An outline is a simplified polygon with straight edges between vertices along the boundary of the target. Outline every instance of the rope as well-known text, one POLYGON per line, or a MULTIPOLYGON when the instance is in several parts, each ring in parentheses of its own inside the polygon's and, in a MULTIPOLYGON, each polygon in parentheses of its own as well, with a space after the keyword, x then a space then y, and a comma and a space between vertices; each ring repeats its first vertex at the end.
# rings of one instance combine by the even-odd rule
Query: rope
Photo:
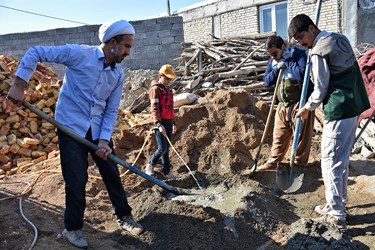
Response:
MULTIPOLYGON (((205 193, 195 176, 187 164, 177 151, 173 145, 168 137, 169 136, 165 136, 169 144, 174 151, 177 155, 182 161, 194 179, 198 186, 200 190, 204 193, 205 193)), ((150 136, 153 132, 155 128, 153 126, 148 132, 148 133, 140 150, 133 164, 132 163, 133 167, 137 161, 147 142, 150 136)), ((130 171, 128 169, 127 171, 123 173, 120 177, 124 176, 125 175, 130 171)))
POLYGON ((204 194, 205 194, 204 190, 203 190, 198 181, 187 164, 180 155, 175 148, 168 137, 169 136, 164 136, 167 138, 168 142, 169 143, 171 147, 174 151, 179 157, 182 161, 188 170, 189 172, 192 176, 197 184, 199 188, 203 193, 204 194))
MULTIPOLYGON (((154 128, 151 128, 148 132, 148 133, 140 150, 137 156, 132 165, 134 166, 138 159, 146 144, 146 143, 148 140, 150 136, 153 132, 154 128)), ((120 177, 122 177, 127 174, 130 170, 128 169, 127 171, 120 175, 120 177)))

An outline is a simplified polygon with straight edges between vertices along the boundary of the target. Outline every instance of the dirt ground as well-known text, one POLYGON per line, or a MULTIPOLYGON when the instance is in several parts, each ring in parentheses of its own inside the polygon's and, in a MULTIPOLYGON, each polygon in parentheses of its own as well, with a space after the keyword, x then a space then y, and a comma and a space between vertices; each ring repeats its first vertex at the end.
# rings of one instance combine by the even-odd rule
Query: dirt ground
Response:
MULTIPOLYGON (((179 156, 172 149, 170 154, 173 173, 179 176, 178 180, 166 181, 167 184, 187 190, 194 189, 197 195, 175 195, 129 171, 122 177, 135 218, 145 227, 145 233, 135 237, 119 230, 114 220, 113 211, 104 186, 94 164, 90 163, 89 172, 92 176, 87 185, 87 208, 85 212, 85 225, 83 229, 89 243, 89 249, 375 249, 375 160, 366 160, 355 154, 351 157, 347 209, 348 232, 341 236, 336 229, 311 221, 317 216, 312 209, 325 201, 320 166, 320 134, 315 132, 309 164, 305 169, 303 186, 296 192, 287 194, 278 189, 275 179, 275 171, 259 172, 250 177, 248 169, 252 166, 261 138, 268 111, 266 103, 244 91, 232 92, 221 90, 208 94, 195 105, 181 107, 177 112, 178 131, 172 142, 179 156), (192 177, 181 158, 185 161, 197 180, 192 177), (200 193, 197 181, 205 193, 200 193)), ((75 249, 60 234, 63 229, 64 197, 64 183, 60 171, 59 158, 42 163, 25 174, 13 175, 0 180, 0 249, 75 249), (28 189, 32 189, 22 199, 14 198, 28 189), (37 231, 23 218, 22 214, 36 227, 37 231)), ((142 170, 156 146, 154 136, 147 137, 150 130, 150 125, 142 125, 118 134, 114 137, 116 155, 142 170)), ((259 165, 267 159, 272 136, 268 136, 263 148, 259 165)), ((122 173, 126 172, 126 168, 120 167, 122 173)), ((156 177, 162 179, 157 171, 156 177)))

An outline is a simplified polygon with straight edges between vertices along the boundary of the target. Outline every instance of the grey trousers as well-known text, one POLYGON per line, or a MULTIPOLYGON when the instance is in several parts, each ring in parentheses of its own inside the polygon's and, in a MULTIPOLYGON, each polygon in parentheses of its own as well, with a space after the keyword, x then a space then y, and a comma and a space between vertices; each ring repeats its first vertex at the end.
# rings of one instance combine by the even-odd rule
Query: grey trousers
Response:
POLYGON ((321 146, 321 152, 322 156, 321 165, 322 176, 325 187, 326 204, 327 212, 338 220, 346 220, 345 204, 347 197, 347 189, 349 170, 349 159, 355 136, 355 131, 357 126, 358 116, 341 120, 325 121, 324 123, 321 146))

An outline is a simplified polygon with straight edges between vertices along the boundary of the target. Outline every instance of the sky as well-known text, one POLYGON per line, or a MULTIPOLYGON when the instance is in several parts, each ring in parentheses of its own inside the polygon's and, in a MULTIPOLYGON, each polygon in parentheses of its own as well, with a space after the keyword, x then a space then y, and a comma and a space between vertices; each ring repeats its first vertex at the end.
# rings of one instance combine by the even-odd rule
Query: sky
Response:
MULTIPOLYGON (((101 24, 108 21, 113 21, 123 19, 130 21, 141 20, 162 15, 167 13, 167 4, 168 0, 77 0, 0 0, 0 35, 15 33, 38 31, 42 31, 51 29, 73 27, 85 25, 92 25, 101 24)), ((198 5, 205 0, 169 0, 171 13, 177 10, 185 8, 192 5, 198 5)))

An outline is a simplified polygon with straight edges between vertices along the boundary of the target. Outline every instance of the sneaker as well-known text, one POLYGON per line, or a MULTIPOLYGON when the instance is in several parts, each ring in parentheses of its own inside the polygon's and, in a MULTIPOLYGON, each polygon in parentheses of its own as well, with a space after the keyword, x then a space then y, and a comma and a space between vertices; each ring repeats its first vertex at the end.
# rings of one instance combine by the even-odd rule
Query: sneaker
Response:
POLYGON ((79 248, 84 248, 85 250, 88 246, 87 240, 85 238, 83 234, 82 230, 75 230, 69 231, 66 229, 64 229, 62 233, 62 236, 66 237, 71 244, 79 248))
POLYGON ((166 179, 171 180, 176 180, 179 178, 171 173, 169 173, 167 174, 163 173, 163 177, 166 179))
MULTIPOLYGON (((328 213, 326 205, 319 205, 315 207, 314 210, 316 212, 321 215, 326 215, 328 213)), ((345 203, 344 204, 344 208, 345 210, 344 210, 346 213, 345 203)))
POLYGON ((121 218, 123 219, 117 219, 116 221, 120 228, 129 232, 133 235, 136 236, 141 234, 144 230, 142 226, 132 218, 131 214, 130 216, 125 216, 121 218))
POLYGON ((145 169, 145 173, 151 176, 155 174, 154 173, 153 166, 151 164, 147 164, 145 169))
POLYGON ((327 210, 325 205, 319 205, 315 207, 314 210, 316 212, 321 215, 323 215, 323 216, 327 214, 327 210))
POLYGON ((338 220, 333 216, 329 214, 326 214, 322 216, 315 219, 313 219, 313 221, 324 224, 332 226, 337 228, 341 232, 345 232, 347 228, 345 220, 338 220))

